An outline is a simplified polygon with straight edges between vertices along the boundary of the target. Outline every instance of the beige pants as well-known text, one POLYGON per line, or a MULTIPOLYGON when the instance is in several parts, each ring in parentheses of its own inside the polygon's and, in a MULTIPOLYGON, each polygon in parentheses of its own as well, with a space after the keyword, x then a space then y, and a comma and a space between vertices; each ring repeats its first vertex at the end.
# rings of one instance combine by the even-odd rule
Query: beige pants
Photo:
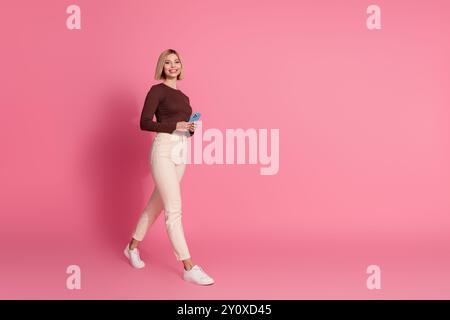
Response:
POLYGON ((175 130, 172 134, 158 132, 155 137, 150 154, 151 169, 155 185, 151 196, 141 215, 133 235, 134 240, 142 241, 148 229, 155 221, 164 208, 165 214, 165 220, 166 230, 172 245, 173 251, 177 260, 184 260, 190 258, 190 254, 188 248, 185 238, 182 223, 182 209, 180 183, 185 170, 187 155, 187 140, 189 135, 188 131, 175 130))

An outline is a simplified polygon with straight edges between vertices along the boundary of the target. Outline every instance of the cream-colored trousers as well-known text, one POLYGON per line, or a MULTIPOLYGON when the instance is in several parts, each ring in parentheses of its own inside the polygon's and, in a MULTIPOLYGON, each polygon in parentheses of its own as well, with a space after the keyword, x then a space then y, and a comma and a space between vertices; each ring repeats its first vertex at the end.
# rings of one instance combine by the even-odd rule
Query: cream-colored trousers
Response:
POLYGON ((140 217, 133 235, 134 240, 142 241, 148 229, 155 221, 164 208, 165 214, 165 222, 168 235, 172 245, 173 251, 177 260, 184 260, 190 258, 190 254, 188 248, 185 238, 182 222, 182 207, 180 183, 185 170, 187 155, 187 140, 189 135, 188 131, 176 130, 172 133, 164 133, 158 132, 155 136, 150 154, 150 164, 155 186, 149 200, 140 217))

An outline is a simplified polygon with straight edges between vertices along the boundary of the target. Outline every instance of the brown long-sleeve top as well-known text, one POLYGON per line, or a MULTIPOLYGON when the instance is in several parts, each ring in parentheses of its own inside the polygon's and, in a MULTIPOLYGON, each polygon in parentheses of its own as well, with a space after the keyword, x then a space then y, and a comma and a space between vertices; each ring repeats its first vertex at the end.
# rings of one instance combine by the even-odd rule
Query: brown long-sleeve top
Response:
MULTIPOLYGON (((185 95, 182 91, 172 88, 162 82, 151 87, 147 94, 141 115, 140 122, 140 126, 141 130, 170 133, 176 130, 176 124, 180 121, 189 121, 192 111, 190 104, 189 97, 185 95), (157 121, 153 121, 153 117, 155 114, 157 121)), ((191 137, 194 132, 189 131, 191 137)))

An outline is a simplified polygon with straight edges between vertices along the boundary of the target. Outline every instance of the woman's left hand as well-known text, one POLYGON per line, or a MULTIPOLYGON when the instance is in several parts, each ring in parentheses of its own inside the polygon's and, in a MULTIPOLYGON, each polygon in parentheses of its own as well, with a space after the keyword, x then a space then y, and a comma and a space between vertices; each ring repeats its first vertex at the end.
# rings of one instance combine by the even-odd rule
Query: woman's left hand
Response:
POLYGON ((196 126, 197 125, 193 122, 191 123, 189 123, 189 131, 194 132, 195 132, 196 126))

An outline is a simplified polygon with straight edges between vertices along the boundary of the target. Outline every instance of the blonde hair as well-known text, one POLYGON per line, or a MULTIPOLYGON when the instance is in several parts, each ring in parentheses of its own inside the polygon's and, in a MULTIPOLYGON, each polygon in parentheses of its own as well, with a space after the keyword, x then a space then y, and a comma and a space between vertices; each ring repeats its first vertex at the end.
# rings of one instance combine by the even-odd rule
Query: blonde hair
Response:
POLYGON ((167 49, 162 52, 159 57, 158 60, 156 67, 155 74, 155 79, 158 80, 166 79, 166 76, 164 72, 164 66, 166 58, 168 55, 173 54, 177 55, 177 56, 180 61, 181 65, 181 69, 179 75, 177 76, 177 80, 181 80, 184 78, 183 65, 182 60, 180 55, 176 50, 172 49, 167 49))

